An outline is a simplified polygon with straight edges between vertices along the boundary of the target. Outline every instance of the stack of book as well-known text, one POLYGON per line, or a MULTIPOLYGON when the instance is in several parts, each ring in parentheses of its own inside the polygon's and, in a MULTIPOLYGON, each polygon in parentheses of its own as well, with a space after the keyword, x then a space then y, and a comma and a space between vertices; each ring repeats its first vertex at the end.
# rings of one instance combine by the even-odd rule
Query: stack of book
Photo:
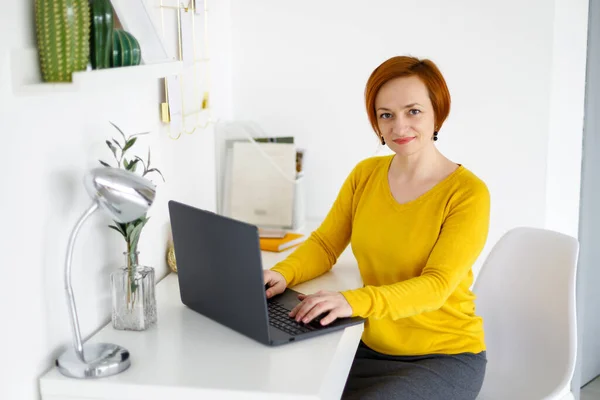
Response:
POLYGON ((260 236, 260 246, 261 250, 265 251, 276 252, 281 252, 285 250, 289 249, 302 243, 305 239, 305 235, 300 234, 296 233, 285 233, 283 237, 268 237, 260 236))

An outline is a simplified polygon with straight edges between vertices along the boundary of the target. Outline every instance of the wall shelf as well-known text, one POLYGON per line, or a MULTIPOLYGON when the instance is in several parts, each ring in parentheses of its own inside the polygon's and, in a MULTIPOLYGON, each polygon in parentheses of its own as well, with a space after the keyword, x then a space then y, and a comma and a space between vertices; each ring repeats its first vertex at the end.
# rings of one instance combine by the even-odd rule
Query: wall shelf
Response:
POLYGON ((183 61, 169 60, 159 63, 127 67, 112 68, 99 70, 90 70, 73 73, 73 83, 45 83, 41 79, 37 49, 18 49, 11 52, 10 68, 11 72, 13 94, 18 95, 42 95, 52 93, 67 93, 85 91, 105 90, 109 87, 157 79, 179 74, 183 67, 183 61))

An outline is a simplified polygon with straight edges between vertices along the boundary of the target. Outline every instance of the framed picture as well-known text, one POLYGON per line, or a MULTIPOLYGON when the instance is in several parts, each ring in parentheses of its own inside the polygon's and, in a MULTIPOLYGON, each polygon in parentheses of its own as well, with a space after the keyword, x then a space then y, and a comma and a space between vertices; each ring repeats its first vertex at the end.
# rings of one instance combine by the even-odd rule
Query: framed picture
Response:
POLYGON ((137 39, 140 45, 142 58, 142 64, 152 64, 172 61, 175 59, 169 56, 160 34, 153 22, 146 4, 144 0, 111 0, 114 10, 116 26, 121 28, 130 33, 137 39))

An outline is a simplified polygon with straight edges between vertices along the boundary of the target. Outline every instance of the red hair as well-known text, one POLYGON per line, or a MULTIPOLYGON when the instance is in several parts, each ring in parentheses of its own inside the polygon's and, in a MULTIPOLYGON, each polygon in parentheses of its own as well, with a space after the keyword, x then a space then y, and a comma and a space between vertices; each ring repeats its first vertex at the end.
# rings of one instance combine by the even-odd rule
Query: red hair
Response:
POLYGON ((435 64, 431 61, 427 59, 420 60, 419 58, 404 56, 397 56, 389 59, 384 62, 374 70, 368 80, 365 91, 365 99, 367 112, 370 123, 377 134, 380 135, 375 107, 375 99, 380 88, 389 81, 396 78, 403 77, 417 76, 427 87, 434 112, 435 124, 435 130, 439 131, 443 123, 446 119, 449 113, 451 100, 449 91, 443 76, 435 64))

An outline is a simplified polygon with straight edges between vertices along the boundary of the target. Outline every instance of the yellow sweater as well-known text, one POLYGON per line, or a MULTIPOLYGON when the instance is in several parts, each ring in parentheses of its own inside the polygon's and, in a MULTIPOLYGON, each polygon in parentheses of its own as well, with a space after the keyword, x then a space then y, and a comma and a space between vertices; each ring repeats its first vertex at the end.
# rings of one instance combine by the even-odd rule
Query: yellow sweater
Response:
POLYGON ((453 173, 417 199, 403 204, 398 203, 391 194, 387 174, 393 156, 371 157, 359 163, 345 181, 332 208, 319 228, 285 260, 271 268, 282 274, 290 286, 312 279, 328 271, 350 242, 365 287, 342 292, 356 316, 367 318, 362 340, 370 347, 379 352, 392 355, 453 354, 464 352, 480 352, 485 350, 483 320, 475 314, 474 294, 469 290, 473 280, 472 266, 480 254, 487 239, 490 208, 490 197, 486 184, 462 165, 453 173))

